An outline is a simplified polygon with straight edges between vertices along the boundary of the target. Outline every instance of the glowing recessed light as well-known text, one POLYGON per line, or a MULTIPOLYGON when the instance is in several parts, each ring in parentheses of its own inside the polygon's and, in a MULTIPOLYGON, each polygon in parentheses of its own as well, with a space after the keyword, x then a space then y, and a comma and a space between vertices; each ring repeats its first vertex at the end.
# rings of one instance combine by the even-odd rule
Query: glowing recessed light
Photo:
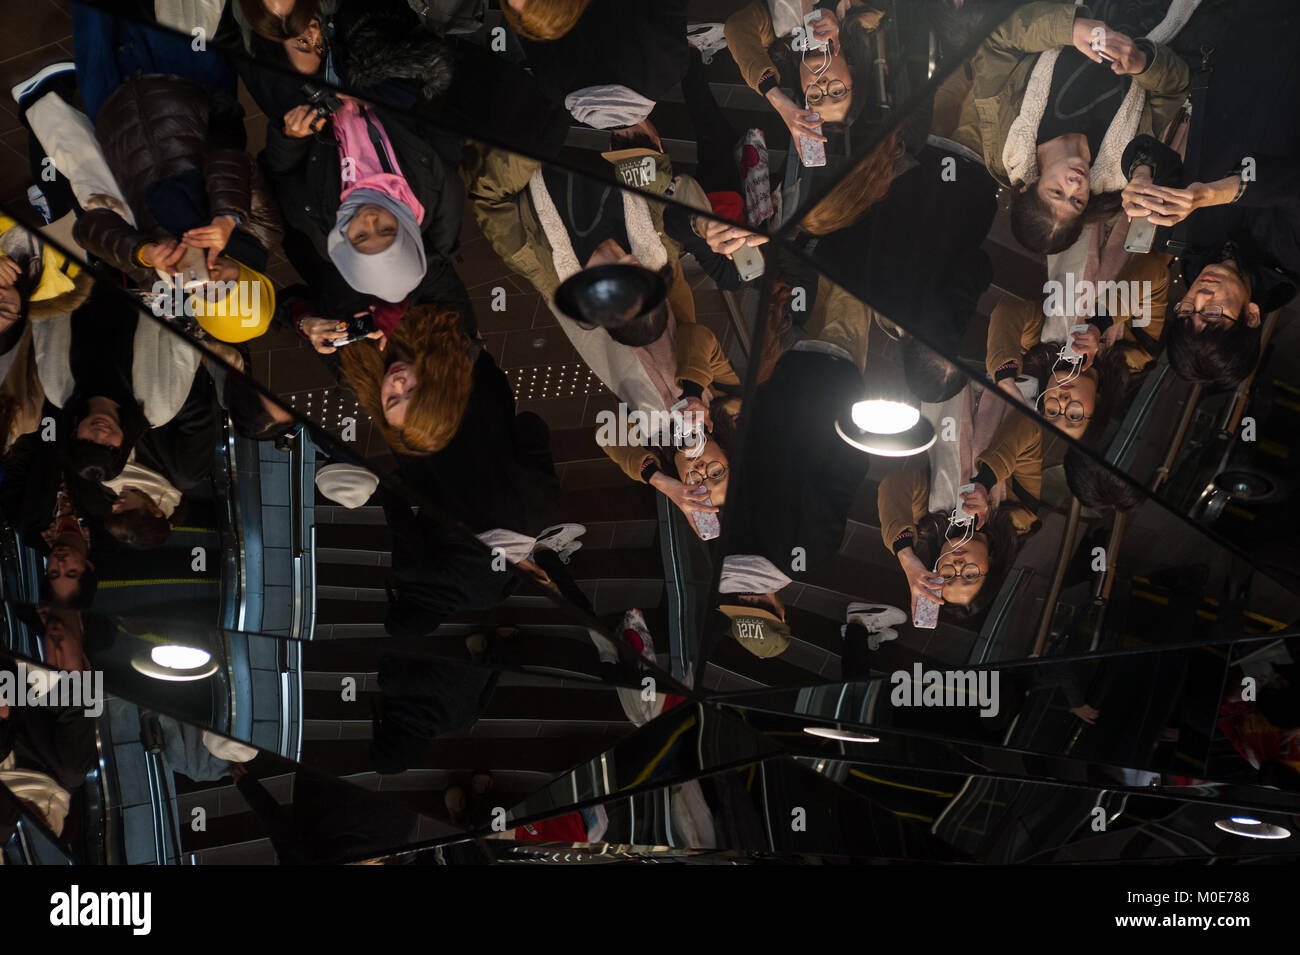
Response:
POLYGON ((151 659, 157 665, 176 670, 191 670, 204 666, 211 658, 211 654, 204 650, 192 647, 173 645, 154 647, 151 651, 151 659))
POLYGON ((880 741, 878 737, 862 732, 857 732, 822 726, 809 726, 803 728, 803 732, 814 736, 846 742, 863 743, 874 743, 880 741))
POLYGON ((854 424, 862 430, 878 434, 898 434, 915 426, 920 418, 920 409, 904 403, 883 399, 872 399, 857 402, 853 405, 851 415, 854 424))
POLYGON ((1247 838, 1276 840, 1290 837, 1291 833, 1289 829, 1246 816, 1235 816, 1224 820, 1219 820, 1214 823, 1216 828, 1229 833, 1247 838))

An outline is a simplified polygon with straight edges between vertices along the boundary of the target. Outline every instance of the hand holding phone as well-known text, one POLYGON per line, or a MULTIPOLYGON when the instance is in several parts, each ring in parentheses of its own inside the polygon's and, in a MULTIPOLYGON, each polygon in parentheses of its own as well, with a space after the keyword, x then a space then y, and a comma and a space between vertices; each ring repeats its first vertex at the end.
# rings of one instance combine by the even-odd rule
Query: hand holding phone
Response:
POLYGON ((940 604, 932 599, 922 596, 918 596, 915 601, 912 619, 913 626, 918 629, 935 629, 937 626, 940 604))

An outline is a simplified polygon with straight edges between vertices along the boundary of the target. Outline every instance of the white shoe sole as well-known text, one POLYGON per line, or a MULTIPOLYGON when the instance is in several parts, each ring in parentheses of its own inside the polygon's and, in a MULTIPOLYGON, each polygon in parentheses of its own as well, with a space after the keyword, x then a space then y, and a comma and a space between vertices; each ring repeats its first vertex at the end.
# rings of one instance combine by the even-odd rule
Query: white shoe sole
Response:
POLYGON ((75 64, 69 61, 62 61, 45 67, 32 76, 22 81, 11 88, 11 95, 16 103, 21 103, 22 98, 34 91, 49 78, 63 72, 75 72, 75 64))

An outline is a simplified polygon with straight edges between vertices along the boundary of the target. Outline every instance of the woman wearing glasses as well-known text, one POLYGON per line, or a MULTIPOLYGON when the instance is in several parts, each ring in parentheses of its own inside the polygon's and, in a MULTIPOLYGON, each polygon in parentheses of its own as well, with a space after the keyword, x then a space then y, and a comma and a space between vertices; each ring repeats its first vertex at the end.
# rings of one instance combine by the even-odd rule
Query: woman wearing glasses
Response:
POLYGON ((1138 256, 1120 273, 1118 286, 1138 292, 1117 297, 1114 314, 1101 314, 1087 320, 1088 331, 1069 335, 1069 349, 1080 357, 1077 362, 1061 356, 1067 345, 1062 341, 1041 341, 1045 313, 1042 301, 1005 299, 991 312, 985 358, 988 377, 1015 400, 1031 404, 1055 429, 1072 438, 1087 442, 1104 432, 1108 421, 1125 396, 1130 374, 1143 371, 1153 360, 1147 348, 1153 347, 1163 328, 1169 280, 1168 255, 1138 256), (1033 396, 1027 399, 1021 389, 1024 385, 1033 396))
POLYGON ((965 619, 984 611, 1019 549, 1023 537, 1038 527, 1036 513, 1041 492, 1044 432, 1038 422, 1024 414, 1006 414, 986 449, 974 457, 973 491, 961 495, 962 504, 951 511, 931 509, 931 474, 920 468, 889 474, 880 483, 877 500, 883 542, 897 558, 907 579, 915 612, 917 598, 924 597, 940 602, 941 613, 965 619), (964 514, 974 518, 968 525, 952 521, 964 514))
POLYGON ((677 358, 676 382, 680 400, 686 403, 678 410, 682 427, 673 426, 671 438, 667 443, 638 445, 622 441, 598 441, 607 455, 634 480, 650 484, 682 510, 698 534, 708 527, 707 518, 701 521, 697 515, 717 515, 727 496, 730 477, 729 449, 733 442, 741 403, 737 393, 741 383, 712 331, 705 324, 683 323, 677 326, 674 347, 677 358))
POLYGON ((724 28, 728 47, 748 85, 766 98, 782 119, 796 143, 801 136, 825 143, 823 123, 852 124, 866 100, 860 97, 855 107, 853 89, 866 89, 866 72, 870 62, 868 37, 885 16, 862 0, 756 0, 728 18, 724 28), (811 21, 811 36, 805 30, 804 17, 817 11, 820 17, 811 21))

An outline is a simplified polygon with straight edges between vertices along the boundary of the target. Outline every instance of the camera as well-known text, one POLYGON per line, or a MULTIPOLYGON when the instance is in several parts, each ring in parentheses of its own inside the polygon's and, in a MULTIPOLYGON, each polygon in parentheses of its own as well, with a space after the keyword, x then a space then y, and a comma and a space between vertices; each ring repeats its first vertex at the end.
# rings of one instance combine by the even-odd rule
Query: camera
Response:
POLYGON ((322 88, 310 83, 306 83, 300 88, 302 93, 307 96, 308 101, 307 105, 312 108, 318 118, 327 119, 344 104, 342 99, 328 89, 322 88))

